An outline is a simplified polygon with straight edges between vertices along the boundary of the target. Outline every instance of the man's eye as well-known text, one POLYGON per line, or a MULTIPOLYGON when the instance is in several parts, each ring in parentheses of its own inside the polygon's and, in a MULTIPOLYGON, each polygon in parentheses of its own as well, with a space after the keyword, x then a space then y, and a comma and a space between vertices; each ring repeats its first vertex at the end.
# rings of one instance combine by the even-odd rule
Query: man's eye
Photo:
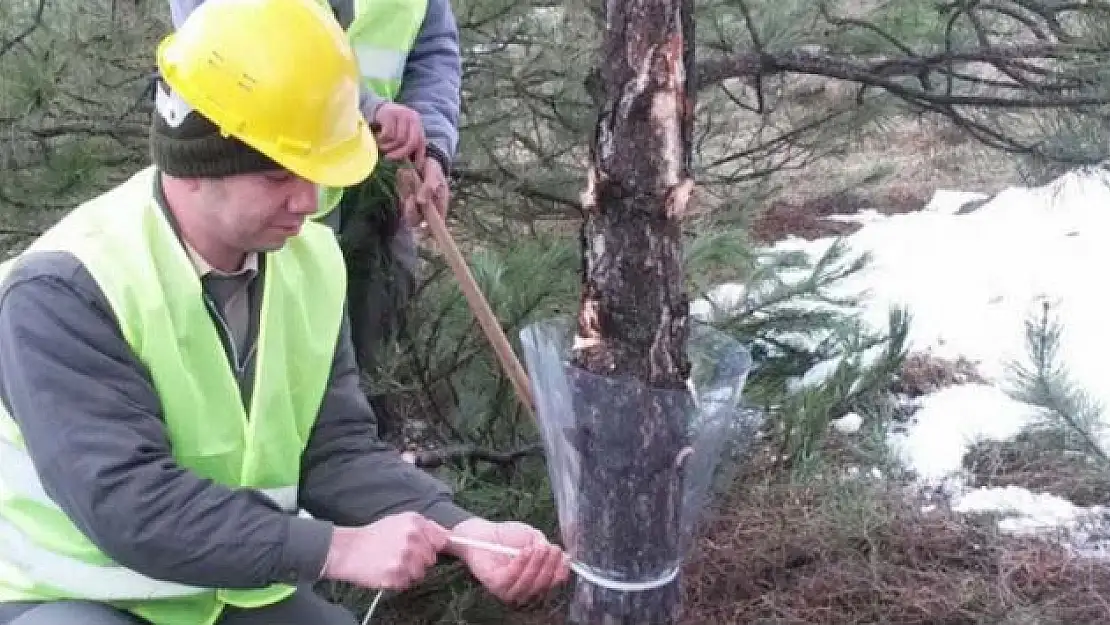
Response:
POLYGON ((269 181, 276 183, 282 183, 289 182, 293 177, 291 173, 287 172, 276 172, 267 174, 266 177, 269 181))

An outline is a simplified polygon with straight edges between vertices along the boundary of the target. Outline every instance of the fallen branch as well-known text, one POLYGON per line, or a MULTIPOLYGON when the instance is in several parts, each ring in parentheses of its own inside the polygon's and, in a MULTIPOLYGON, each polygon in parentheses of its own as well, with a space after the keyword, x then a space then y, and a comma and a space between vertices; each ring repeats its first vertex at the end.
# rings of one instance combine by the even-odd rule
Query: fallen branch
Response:
POLYGON ((499 173, 491 170, 481 170, 473 168, 458 167, 453 172, 454 177, 459 183, 477 185, 484 184, 503 185, 521 195, 539 201, 549 202, 558 206, 570 209, 575 212, 566 214, 576 218, 582 210, 581 202, 575 198, 557 191, 538 188, 503 168, 499 173))
POLYGON ((501 452, 477 447, 473 445, 464 445, 449 447, 441 449, 412 452, 405 452, 401 455, 405 460, 421 468, 428 469, 437 468, 447 463, 464 461, 472 463, 479 462, 486 462, 502 466, 507 466, 515 463, 525 457, 541 456, 543 452, 543 446, 539 443, 508 452, 501 452))
POLYGON ((0 226, 0 235, 10 235, 28 237, 36 237, 40 236, 45 232, 40 230, 27 228, 14 227, 0 226))

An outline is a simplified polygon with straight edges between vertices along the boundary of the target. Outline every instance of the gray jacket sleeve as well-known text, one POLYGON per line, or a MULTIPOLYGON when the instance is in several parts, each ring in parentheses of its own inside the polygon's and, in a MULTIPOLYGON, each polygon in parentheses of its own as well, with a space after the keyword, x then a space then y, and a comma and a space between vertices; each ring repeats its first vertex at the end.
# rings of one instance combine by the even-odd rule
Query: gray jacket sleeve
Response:
POLYGON ((375 418, 365 395, 359 386, 359 376, 349 333, 348 317, 344 314, 344 321, 332 373, 332 379, 302 462, 301 506, 312 515, 330 520, 340 525, 359 525, 372 522, 384 516, 405 511, 416 511, 448 528, 472 515, 452 503, 450 490, 439 480, 403 460, 397 451, 377 438, 375 418))
POLYGON ((459 30, 449 0, 428 0, 424 22, 407 60, 398 101, 418 112, 422 119, 430 153, 438 157, 448 172, 455 156, 458 143, 458 125, 460 113, 461 61, 459 30))
POLYGON ((0 299, 0 397, 18 424, 47 493, 91 540, 116 562, 152 577, 196 586, 238 588, 260 587, 275 582, 309 582, 318 578, 330 543, 332 525, 326 521, 301 518, 282 513, 268 500, 250 489, 231 489, 204 479, 175 463, 160 412, 160 403, 144 367, 134 357, 121 334, 104 297, 86 270, 69 254, 52 252, 35 254, 22 259, 6 281, 0 299))
POLYGON ((201 4, 205 0, 168 0, 171 13, 172 26, 175 31, 181 25, 192 11, 201 4))

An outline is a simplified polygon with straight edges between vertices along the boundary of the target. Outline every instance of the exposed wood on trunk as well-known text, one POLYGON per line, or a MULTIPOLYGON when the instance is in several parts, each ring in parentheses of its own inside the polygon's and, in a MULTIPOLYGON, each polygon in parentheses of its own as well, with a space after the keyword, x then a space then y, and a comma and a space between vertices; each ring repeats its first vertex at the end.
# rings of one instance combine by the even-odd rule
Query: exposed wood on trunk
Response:
MULTIPOLYGON (((601 72, 604 98, 592 150, 593 161, 583 199, 586 216, 582 232, 584 280, 570 381, 579 420, 574 443, 581 454, 583 483, 579 485, 578 553, 584 564, 617 581, 644 582, 665 574, 677 565, 682 494, 682 478, 675 461, 686 444, 685 419, 691 397, 686 393, 688 301, 684 288, 680 223, 693 187, 690 163, 693 104, 693 25, 691 0, 608 0, 601 72)), ((681 603, 678 580, 653 590, 630 592, 607 589, 579 578, 569 615, 571 622, 585 624, 674 623, 681 603)))

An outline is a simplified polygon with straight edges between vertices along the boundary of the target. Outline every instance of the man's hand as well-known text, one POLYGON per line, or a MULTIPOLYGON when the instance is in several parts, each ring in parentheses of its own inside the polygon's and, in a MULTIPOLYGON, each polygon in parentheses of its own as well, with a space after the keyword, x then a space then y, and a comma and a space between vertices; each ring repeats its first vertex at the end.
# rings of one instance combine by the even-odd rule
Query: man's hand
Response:
POLYGON ((456 545, 449 546, 449 551, 464 561, 474 576, 493 594, 501 600, 510 604, 523 604, 546 593, 555 586, 566 582, 569 575, 569 569, 563 551, 555 545, 551 544, 541 532, 525 524, 514 522, 495 523, 479 518, 471 518, 454 527, 451 534, 518 548, 522 551, 515 557, 493 553, 483 549, 456 545))
POLYGON ((445 219, 449 200, 449 188, 441 164, 434 158, 426 158, 423 167, 405 168, 398 170, 397 188, 405 221, 410 227, 417 228, 424 220, 423 211, 429 206, 434 206, 441 219, 445 219))
POLYGON ((408 159, 421 168, 426 160, 426 140, 421 120, 417 111, 403 105, 391 102, 385 102, 379 106, 375 112, 371 123, 378 128, 376 138, 379 147, 383 154, 391 160, 397 161, 408 159))
POLYGON ((428 569, 436 563, 438 553, 446 547, 448 534, 446 529, 416 513, 407 512, 386 517, 372 524, 359 528, 336 527, 323 574, 324 578, 349 582, 367 588, 402 590, 423 579, 428 569))

